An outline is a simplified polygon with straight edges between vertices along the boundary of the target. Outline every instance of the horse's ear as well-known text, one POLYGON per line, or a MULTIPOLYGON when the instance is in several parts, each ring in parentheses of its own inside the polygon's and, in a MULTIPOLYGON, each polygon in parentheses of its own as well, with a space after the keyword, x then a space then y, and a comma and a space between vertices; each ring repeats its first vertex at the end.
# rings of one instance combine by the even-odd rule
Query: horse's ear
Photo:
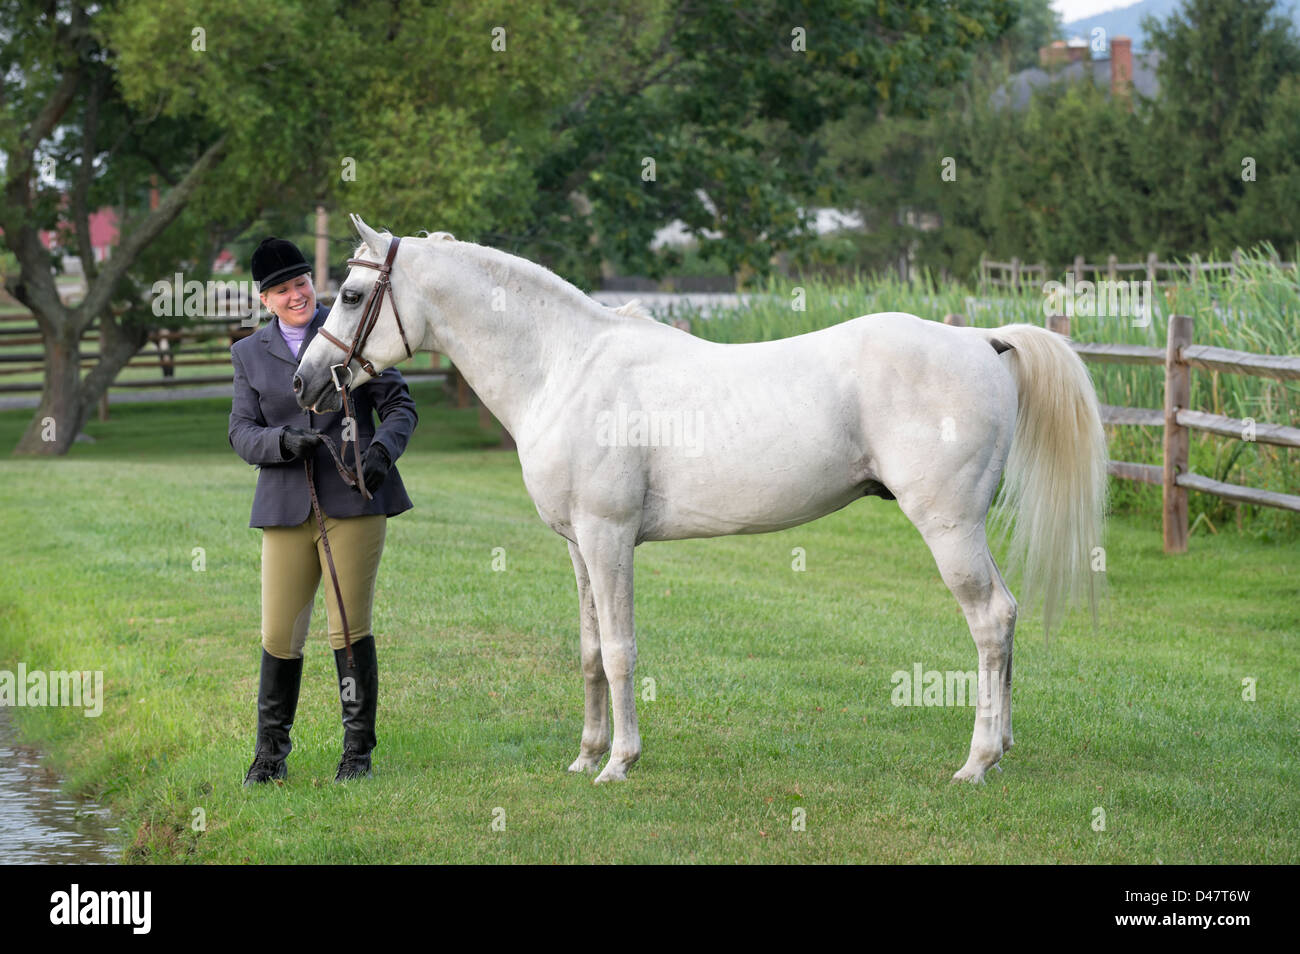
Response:
POLYGON ((388 243, 384 241, 380 235, 372 229, 356 214, 350 214, 350 220, 363 240, 376 256, 381 256, 385 254, 388 243))

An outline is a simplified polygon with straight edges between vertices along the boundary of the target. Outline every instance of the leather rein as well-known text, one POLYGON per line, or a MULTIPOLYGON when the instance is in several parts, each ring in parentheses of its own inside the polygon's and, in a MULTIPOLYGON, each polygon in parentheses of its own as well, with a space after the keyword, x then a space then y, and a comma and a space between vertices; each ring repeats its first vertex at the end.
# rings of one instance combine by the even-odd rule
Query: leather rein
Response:
MULTIPOLYGON (((347 265, 373 268, 381 272, 366 301, 357 330, 350 345, 346 345, 322 327, 317 332, 346 353, 342 362, 330 366, 331 379, 341 398, 345 421, 351 420, 355 423, 347 392, 352 382, 351 362, 355 359, 371 378, 378 375, 374 366, 360 353, 377 321, 387 292, 408 359, 413 356, 392 293, 390 274, 401 238, 393 236, 383 265, 359 259, 348 259, 347 265), (340 369, 347 371, 347 384, 340 380, 340 369)), ((342 624, 349 668, 355 668, 349 629, 340 586, 314 483, 312 457, 307 457, 304 461, 311 502, 321 535, 342 624)), ((344 483, 361 493, 365 500, 373 499, 364 482, 359 442, 354 438, 352 442, 355 473, 350 473, 345 465, 346 447, 340 451, 326 434, 319 433, 344 483)))

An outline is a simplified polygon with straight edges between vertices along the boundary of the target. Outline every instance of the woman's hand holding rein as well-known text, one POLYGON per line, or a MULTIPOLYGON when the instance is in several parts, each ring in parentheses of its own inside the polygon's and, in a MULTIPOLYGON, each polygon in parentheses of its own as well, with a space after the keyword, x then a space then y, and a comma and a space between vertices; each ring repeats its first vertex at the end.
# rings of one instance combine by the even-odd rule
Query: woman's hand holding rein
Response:
POLYGON ((309 457, 320 444, 322 440, 322 435, 316 431, 291 425, 287 425, 280 436, 281 453, 292 459, 303 459, 309 457))

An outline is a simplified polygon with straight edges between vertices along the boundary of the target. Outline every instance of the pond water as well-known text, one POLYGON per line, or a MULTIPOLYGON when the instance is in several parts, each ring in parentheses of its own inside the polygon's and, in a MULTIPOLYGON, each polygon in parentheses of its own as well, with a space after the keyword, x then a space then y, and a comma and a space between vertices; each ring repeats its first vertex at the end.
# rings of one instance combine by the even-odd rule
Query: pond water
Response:
POLYGON ((18 742, 6 707, 0 705, 0 864, 110 864, 116 862, 119 852, 114 841, 120 834, 108 812, 95 804, 67 797, 60 789, 60 778, 47 766, 45 758, 38 750, 18 742))

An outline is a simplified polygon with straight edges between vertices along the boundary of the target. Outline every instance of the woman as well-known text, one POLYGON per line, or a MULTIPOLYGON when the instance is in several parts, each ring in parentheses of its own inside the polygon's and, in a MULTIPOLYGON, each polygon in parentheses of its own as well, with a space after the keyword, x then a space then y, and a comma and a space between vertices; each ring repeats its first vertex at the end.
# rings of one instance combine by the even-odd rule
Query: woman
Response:
POLYGON ((342 411, 319 414, 300 408, 290 386, 298 356, 324 322, 329 310, 316 303, 309 264, 295 244, 274 237, 265 239, 252 254, 252 271, 263 304, 274 319, 232 347, 234 393, 228 433, 230 444, 243 460, 260 468, 249 526, 262 528, 262 645, 255 754, 245 785, 284 778, 302 671, 302 655, 318 585, 328 566, 310 497, 303 460, 313 460, 313 478, 335 562, 356 665, 348 668, 342 624, 332 583, 325 587, 330 642, 335 654, 345 737, 336 782, 371 774, 378 681, 371 616, 377 570, 384 543, 387 518, 413 507, 393 462, 402 454, 417 422, 415 405, 400 373, 391 368, 350 393, 356 424, 346 430, 342 411), (342 451, 344 438, 357 441, 363 456, 363 480, 373 497, 370 501, 342 481, 320 434, 328 435, 342 451), (377 412, 381 423, 376 430, 371 412, 377 412))

